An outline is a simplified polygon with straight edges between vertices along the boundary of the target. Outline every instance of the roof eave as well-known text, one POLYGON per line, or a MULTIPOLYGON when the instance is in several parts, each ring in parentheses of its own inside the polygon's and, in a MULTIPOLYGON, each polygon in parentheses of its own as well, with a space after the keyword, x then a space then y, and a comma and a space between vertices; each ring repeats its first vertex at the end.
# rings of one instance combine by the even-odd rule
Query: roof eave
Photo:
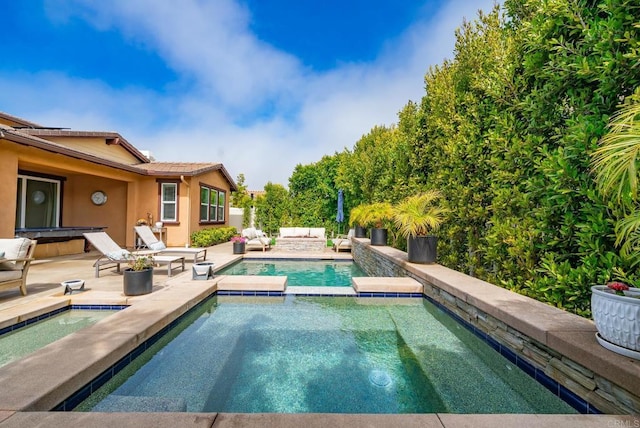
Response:
POLYGON ((0 129, 0 138, 17 143, 40 149, 49 152, 66 156, 77 159, 134 173, 146 175, 144 170, 131 166, 108 160, 82 152, 77 151, 57 144, 54 147, 51 142, 34 136, 30 136, 6 129, 0 129))

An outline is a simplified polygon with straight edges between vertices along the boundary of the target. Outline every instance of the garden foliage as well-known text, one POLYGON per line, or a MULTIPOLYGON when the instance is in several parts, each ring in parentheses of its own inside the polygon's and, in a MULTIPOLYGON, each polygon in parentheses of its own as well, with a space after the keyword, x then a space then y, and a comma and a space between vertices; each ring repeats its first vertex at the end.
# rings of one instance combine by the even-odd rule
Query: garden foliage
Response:
POLYGON ((206 247, 230 241, 231 237, 238 233, 236 227, 216 227, 214 228, 208 228, 191 233, 191 242, 194 247, 206 247))
POLYGON ((441 192, 449 215, 439 231, 439 263, 578 314, 589 317, 590 286, 615 278, 637 283, 639 277, 629 257, 623 257, 615 244, 614 225, 625 215, 618 206, 599 195, 591 168, 591 157, 606 132, 609 119, 640 84, 640 6, 637 1, 611 0, 505 0, 503 5, 462 24, 456 32, 454 57, 430 68, 425 77, 425 91, 419 103, 409 101, 399 113, 397 125, 375 127, 349 149, 311 165, 299 165, 290 179, 289 222, 332 222, 338 188, 345 191, 345 214, 360 203, 389 202, 394 204, 408 196, 431 188, 441 192))

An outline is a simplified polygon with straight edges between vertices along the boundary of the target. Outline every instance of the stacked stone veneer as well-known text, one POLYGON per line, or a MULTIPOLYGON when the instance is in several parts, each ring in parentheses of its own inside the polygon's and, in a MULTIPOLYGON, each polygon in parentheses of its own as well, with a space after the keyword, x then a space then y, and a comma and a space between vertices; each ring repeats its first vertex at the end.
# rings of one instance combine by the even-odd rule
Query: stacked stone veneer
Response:
POLYGON ((542 372, 562 386, 588 403, 590 412, 593 408, 605 413, 622 414, 640 414, 640 361, 627 358, 607 350, 598 344, 595 337, 596 329, 592 321, 550 306, 532 299, 436 264, 422 265, 408 263, 406 253, 389 247, 371 246, 369 239, 353 239, 352 250, 353 258, 369 276, 409 276, 423 284, 425 295, 448 310, 480 332, 486 334, 488 341, 513 351, 518 358, 533 366, 538 373, 542 372))
POLYGON ((309 251, 314 252, 323 252, 326 247, 327 243, 326 239, 322 238, 309 238, 299 237, 286 238, 288 237, 280 238, 276 238, 276 246, 278 250, 294 252, 305 252, 309 251))

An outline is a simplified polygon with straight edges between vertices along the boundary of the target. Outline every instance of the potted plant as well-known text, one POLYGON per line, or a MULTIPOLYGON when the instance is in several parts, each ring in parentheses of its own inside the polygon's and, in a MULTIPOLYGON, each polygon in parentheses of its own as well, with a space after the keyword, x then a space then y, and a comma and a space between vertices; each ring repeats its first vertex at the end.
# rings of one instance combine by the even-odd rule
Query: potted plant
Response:
POLYGON ((153 270, 154 260, 152 255, 130 255, 129 258, 128 267, 123 272, 123 286, 124 294, 128 296, 133 296, 147 294, 152 291, 153 283, 153 270))
POLYGON ((607 284, 591 287, 592 294, 591 305, 592 315, 598 331, 597 338, 598 342, 607 349, 632 358, 640 359, 640 291, 618 280, 607 284))
POLYGON ((367 205, 363 208, 363 221, 365 225, 371 228, 371 245, 383 246, 387 244, 387 225, 393 220, 394 212, 392 205, 387 202, 379 202, 367 205))
POLYGON ((247 238, 243 237, 239 235, 236 235, 231 238, 231 242, 233 243, 233 254, 244 254, 246 250, 246 246, 247 238))
POLYGON ((436 204, 441 195, 437 190, 431 190, 407 198, 394 209, 394 221, 401 235, 407 239, 407 253, 409 262, 425 264, 435 262, 437 257, 437 237, 431 233, 438 229, 444 220, 444 215, 449 211, 436 204))
POLYGON ((349 225, 354 228, 354 233, 356 238, 366 238, 366 230, 364 226, 364 211, 365 205, 358 205, 350 211, 349 221, 349 225))

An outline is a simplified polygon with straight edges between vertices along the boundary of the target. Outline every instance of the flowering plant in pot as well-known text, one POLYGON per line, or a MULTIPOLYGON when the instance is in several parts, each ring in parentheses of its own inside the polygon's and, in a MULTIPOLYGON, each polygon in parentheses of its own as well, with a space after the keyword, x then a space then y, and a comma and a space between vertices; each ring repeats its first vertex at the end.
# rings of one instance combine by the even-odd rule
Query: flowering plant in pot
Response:
POLYGON ((247 238, 244 237, 239 235, 234 235, 230 240, 233 244, 233 254, 241 254, 245 253, 246 247, 247 238))
POLYGON ((601 345, 610 350, 633 358, 640 359, 640 290, 620 281, 615 281, 602 285, 591 287, 592 294, 591 305, 592 315, 598 331, 596 338, 601 345))
POLYGON ((152 291, 153 283, 153 270, 154 260, 152 255, 133 255, 133 254, 128 257, 128 267, 123 272, 123 290, 125 295, 130 296, 140 295, 149 293, 152 291))
POLYGON ((430 263, 435 262, 437 255, 437 237, 433 234, 445 220, 445 214, 449 211, 436 203, 441 197, 440 191, 430 190, 407 198, 394 208, 394 221, 401 235, 407 238, 407 247, 408 261, 415 263, 430 263))

